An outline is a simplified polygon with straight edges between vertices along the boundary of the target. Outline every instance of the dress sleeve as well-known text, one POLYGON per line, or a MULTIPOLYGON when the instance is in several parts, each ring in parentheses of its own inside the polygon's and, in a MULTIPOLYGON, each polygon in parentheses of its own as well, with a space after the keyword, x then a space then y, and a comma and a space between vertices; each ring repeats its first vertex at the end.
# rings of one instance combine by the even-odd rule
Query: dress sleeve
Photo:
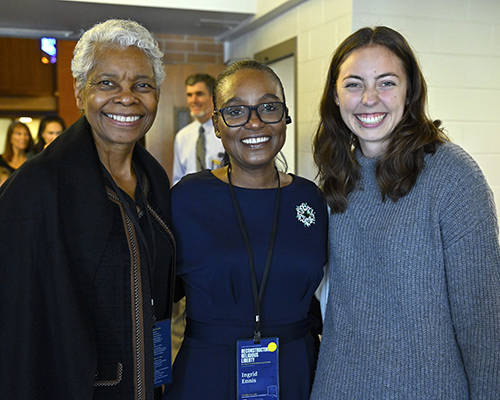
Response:
POLYGON ((462 165, 457 166, 454 176, 449 177, 440 214, 440 222, 449 299, 451 314, 457 340, 462 356, 468 380, 471 399, 500 399, 500 256, 496 210, 492 193, 482 173, 476 163, 469 157, 465 157, 462 165))

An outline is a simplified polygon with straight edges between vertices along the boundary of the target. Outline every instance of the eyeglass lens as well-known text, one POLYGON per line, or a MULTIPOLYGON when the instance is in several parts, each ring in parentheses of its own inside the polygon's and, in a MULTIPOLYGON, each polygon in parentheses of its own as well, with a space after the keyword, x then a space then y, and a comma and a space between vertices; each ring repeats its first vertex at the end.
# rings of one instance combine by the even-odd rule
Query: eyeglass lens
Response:
POLYGON ((268 103, 265 103, 254 106, 239 105, 226 107, 220 110, 225 121, 228 126, 239 126, 244 125, 249 121, 251 110, 255 110, 260 120, 265 123, 276 123, 282 120, 284 112, 284 104, 280 102, 272 102, 268 103))

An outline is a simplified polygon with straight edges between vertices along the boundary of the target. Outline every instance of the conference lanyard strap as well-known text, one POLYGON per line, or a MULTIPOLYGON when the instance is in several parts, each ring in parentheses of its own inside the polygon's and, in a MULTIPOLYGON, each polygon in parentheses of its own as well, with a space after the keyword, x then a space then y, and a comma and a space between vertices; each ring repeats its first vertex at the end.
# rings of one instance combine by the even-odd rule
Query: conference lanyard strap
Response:
POLYGON ((235 195, 234 189, 231 180, 231 164, 228 167, 228 181, 233 203, 237 216, 240 228, 245 244, 248 256, 251 275, 252 287, 254 300, 255 316, 254 343, 259 344, 261 339, 260 324, 261 326, 260 315, 260 310, 269 273, 276 236, 277 227, 279 216, 279 209, 281 190, 279 171, 276 168, 278 186, 274 218, 267 254, 266 263, 261 282, 260 289, 258 286, 253 254, 251 247, 250 242, 246 228, 244 224, 242 213, 235 195))

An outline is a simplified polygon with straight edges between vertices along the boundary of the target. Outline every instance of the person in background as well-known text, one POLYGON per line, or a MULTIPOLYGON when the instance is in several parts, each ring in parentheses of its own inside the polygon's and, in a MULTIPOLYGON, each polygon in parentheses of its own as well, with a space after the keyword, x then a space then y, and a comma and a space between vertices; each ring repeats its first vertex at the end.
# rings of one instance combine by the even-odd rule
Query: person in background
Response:
POLYGON ((0 314, 3 322, 0 331, 0 391, 2 398, 19 400, 50 399, 95 400, 152 399, 161 395, 161 388, 155 391, 153 332, 170 314, 173 292, 175 242, 170 231, 170 184, 164 168, 137 142, 149 130, 156 116, 160 86, 165 75, 162 63, 162 53, 153 37, 144 27, 133 21, 112 19, 96 25, 84 33, 76 45, 71 66, 74 79, 76 103, 83 116, 40 154, 29 161, 0 188, 0 314))
POLYGON ((10 170, 4 167, 0 167, 0 187, 8 179, 11 174, 10 170))
POLYGON ((191 115, 195 120, 177 133, 174 142, 173 184, 177 183, 184 175, 207 169, 214 169, 220 167, 224 151, 223 147, 219 139, 215 135, 211 117, 213 112, 213 105, 212 98, 215 79, 211 76, 207 74, 195 74, 188 77, 185 82, 186 86, 187 101, 190 109, 191 115))
POLYGON ((64 121, 61 117, 57 116, 48 116, 41 119, 35 145, 35 154, 38 154, 66 129, 66 126, 64 121))
POLYGON ((9 125, 7 132, 4 149, 4 153, 0 157, 0 166, 5 168, 12 172, 16 170, 29 158, 33 155, 34 142, 28 126, 20 121, 16 120, 9 125))
POLYGON ((438 121, 432 121, 426 114, 427 91, 425 81, 413 51, 403 36, 390 27, 361 28, 343 41, 333 55, 320 108, 321 121, 314 138, 314 157, 319 169, 322 186, 330 208, 330 233, 329 290, 319 358, 311 400, 404 399, 500 399, 500 254, 496 211, 492 193, 478 165, 463 149, 449 141, 438 121))
MULTIPOLYGON (((291 122, 286 105, 282 83, 271 68, 252 59, 233 63, 218 76, 214 90, 214 123, 216 135, 221 138, 230 164, 219 169, 187 175, 172 190, 173 228, 177 243, 177 274, 185 289, 187 322, 185 338, 173 366, 173 384, 165 392, 165 399, 203 399, 234 400, 243 376, 237 373, 238 339, 249 339, 252 343, 272 337, 279 343, 279 382, 269 383, 269 390, 279 391, 280 398, 290 400, 308 399, 315 367, 315 349, 308 316, 311 300, 323 276, 323 267, 327 260, 327 210, 322 194, 314 182, 277 170, 275 158, 285 143, 287 123, 291 122)), ((262 371, 255 380, 272 378, 262 371)))

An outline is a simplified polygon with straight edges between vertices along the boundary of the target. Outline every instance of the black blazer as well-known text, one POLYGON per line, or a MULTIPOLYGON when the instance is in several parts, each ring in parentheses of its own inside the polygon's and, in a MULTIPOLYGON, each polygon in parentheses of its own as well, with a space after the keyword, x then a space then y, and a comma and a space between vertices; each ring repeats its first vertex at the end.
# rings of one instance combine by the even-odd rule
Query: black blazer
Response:
MULTIPOLYGON (((107 196, 100 162, 87 120, 83 116, 41 153, 21 166, 0 189, 0 398, 17 399, 91 399, 96 369, 96 352, 93 338, 91 300, 93 278, 110 232, 112 221, 111 203, 107 196)), ((156 206, 170 225, 170 201, 169 180, 163 168, 140 144, 136 144, 132 158, 141 165, 151 184, 156 206)), ((173 285, 173 265, 168 273, 162 272, 159 281, 154 281, 154 296, 158 319, 170 316, 173 285)))

